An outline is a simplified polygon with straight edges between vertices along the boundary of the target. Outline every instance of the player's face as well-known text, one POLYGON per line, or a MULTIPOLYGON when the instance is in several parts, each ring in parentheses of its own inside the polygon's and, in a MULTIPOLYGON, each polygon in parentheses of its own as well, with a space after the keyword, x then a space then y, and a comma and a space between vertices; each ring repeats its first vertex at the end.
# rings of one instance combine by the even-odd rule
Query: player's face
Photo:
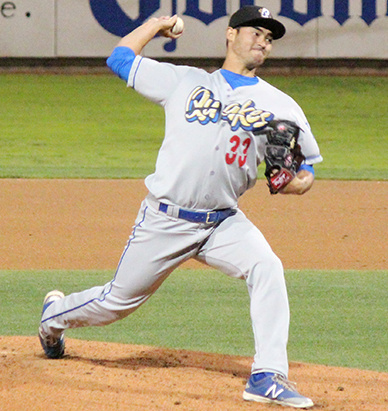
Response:
POLYGON ((248 70, 252 70, 262 64, 271 52, 273 36, 271 31, 261 27, 241 27, 238 29, 231 29, 228 34, 228 37, 230 50, 235 56, 248 70))

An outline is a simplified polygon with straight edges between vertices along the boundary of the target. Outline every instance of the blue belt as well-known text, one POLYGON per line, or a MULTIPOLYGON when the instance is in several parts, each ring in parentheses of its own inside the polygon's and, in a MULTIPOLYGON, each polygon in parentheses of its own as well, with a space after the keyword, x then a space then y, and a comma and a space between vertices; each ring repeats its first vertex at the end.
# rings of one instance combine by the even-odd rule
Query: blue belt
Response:
MULTIPOLYGON (((219 223, 223 221, 228 217, 237 213, 237 209, 230 208, 219 210, 207 211, 209 212, 193 211, 189 210, 180 208, 178 213, 178 217, 187 221, 197 223, 211 224, 215 224, 219 223)), ((168 205, 163 203, 159 203, 159 211, 167 213, 168 205)))

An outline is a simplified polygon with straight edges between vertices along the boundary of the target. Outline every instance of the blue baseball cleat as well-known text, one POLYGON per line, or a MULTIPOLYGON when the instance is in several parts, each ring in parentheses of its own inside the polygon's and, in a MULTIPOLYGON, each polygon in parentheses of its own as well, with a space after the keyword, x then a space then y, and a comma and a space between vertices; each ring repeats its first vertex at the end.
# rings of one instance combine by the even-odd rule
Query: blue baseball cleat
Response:
POLYGON ((290 382, 284 377, 278 374, 263 372, 264 373, 253 374, 250 376, 243 394, 243 400, 277 404, 284 406, 299 408, 311 408, 314 404, 311 399, 303 396, 296 391, 295 384, 290 382))
MULTIPOLYGON (((47 357, 51 359, 58 359, 63 357, 65 349, 64 333, 62 332, 59 338, 43 334, 42 328, 40 325, 39 330, 39 339, 43 349, 47 357)), ((46 295, 44 299, 43 305, 42 316, 45 311, 54 301, 64 298, 64 294, 61 291, 55 290, 50 292, 46 295)))

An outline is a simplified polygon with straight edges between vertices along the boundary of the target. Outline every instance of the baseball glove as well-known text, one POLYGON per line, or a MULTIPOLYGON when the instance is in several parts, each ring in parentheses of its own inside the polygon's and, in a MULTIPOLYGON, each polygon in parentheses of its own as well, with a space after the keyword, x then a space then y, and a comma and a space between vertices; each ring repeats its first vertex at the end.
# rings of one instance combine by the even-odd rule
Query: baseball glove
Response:
POLYGON ((300 129, 294 122, 286 120, 271 120, 266 129, 267 141, 264 159, 266 164, 265 175, 267 179, 269 190, 271 194, 276 194, 290 182, 294 178, 301 163, 305 158, 301 151, 300 145, 297 143, 300 129))

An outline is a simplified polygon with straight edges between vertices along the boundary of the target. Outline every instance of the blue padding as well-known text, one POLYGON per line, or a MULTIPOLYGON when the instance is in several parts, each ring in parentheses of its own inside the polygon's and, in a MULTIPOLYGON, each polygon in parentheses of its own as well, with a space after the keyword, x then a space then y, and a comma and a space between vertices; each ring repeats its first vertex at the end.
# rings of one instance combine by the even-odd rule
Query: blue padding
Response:
POLYGON ((229 71, 230 70, 220 69, 221 73, 225 79, 233 89, 236 89, 237 87, 254 85, 258 83, 259 79, 256 77, 251 77, 245 76, 229 71))
POLYGON ((314 169, 312 165, 303 164, 299 167, 298 171, 305 170, 306 170, 313 174, 314 176, 315 174, 315 173, 314 169))
POLYGON ((136 56, 133 50, 127 47, 116 47, 113 51, 111 55, 107 60, 107 65, 117 76, 126 81, 128 81, 129 74, 134 60, 136 56))

